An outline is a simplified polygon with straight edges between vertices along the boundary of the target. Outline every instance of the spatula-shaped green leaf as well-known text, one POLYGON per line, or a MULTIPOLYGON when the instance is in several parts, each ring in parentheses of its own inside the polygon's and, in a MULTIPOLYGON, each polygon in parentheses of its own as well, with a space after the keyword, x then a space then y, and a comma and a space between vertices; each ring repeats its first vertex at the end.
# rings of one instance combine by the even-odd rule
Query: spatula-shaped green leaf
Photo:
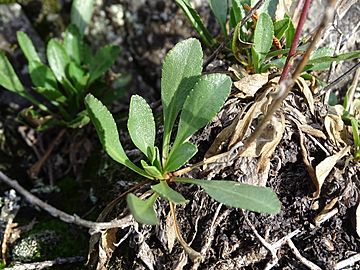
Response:
POLYGON ((75 25, 70 25, 66 30, 64 36, 64 47, 68 54, 77 64, 81 64, 82 44, 82 39, 78 29, 75 25))
POLYGON ((227 34, 226 29, 226 23, 228 7, 228 1, 220 0, 208 0, 210 5, 210 7, 216 18, 219 24, 224 35, 226 35, 227 34))
POLYGON ((192 8, 191 4, 190 4, 189 0, 175 0, 176 4, 181 8, 187 17, 194 28, 198 33, 200 36, 202 40, 206 45, 206 46, 211 48, 216 44, 215 41, 212 36, 208 30, 205 26, 200 16, 196 10, 192 8))
POLYGON ((271 47, 274 34, 274 30, 273 23, 271 18, 268 14, 264 13, 260 13, 258 21, 254 32, 254 45, 253 47, 256 52, 261 56, 260 60, 263 59, 270 50, 271 47))
POLYGON ((232 81, 227 75, 221 74, 211 74, 207 75, 203 75, 191 91, 184 104, 181 114, 177 134, 172 151, 174 151, 192 135, 207 124, 216 114, 224 103, 230 93, 232 81))
POLYGON ((142 200, 133 194, 131 193, 127 195, 127 204, 132 215, 133 215, 134 219, 140 223, 151 225, 155 225, 158 224, 158 219, 154 210, 153 206, 156 201, 157 197, 159 196, 155 193, 149 198, 145 200, 142 200))
POLYGON ((173 49, 170 50, 166 56, 163 64, 161 84, 161 96, 163 108, 164 120, 164 132, 163 155, 166 158, 170 141, 171 131, 175 121, 184 103, 189 92, 198 80, 202 69, 202 58, 203 56, 201 46, 199 41, 193 38, 191 38, 176 44, 173 49))
POLYGON ((90 75, 89 79, 88 84, 89 85, 102 76, 114 63, 120 52, 120 48, 118 46, 112 45, 108 45, 99 49, 92 60, 91 59, 90 68, 90 75))
POLYGON ((230 26, 233 28, 235 28, 239 22, 240 22, 243 17, 245 13, 240 0, 232 0, 232 4, 230 10, 230 26))
POLYGON ((93 12, 94 6, 94 0, 74 0, 72 5, 71 12, 71 23, 77 26, 81 35, 84 35, 85 29, 89 23, 90 23, 93 12))
POLYGON ((66 79, 66 70, 68 63, 69 65, 70 60, 64 48, 61 43, 57 40, 53 38, 49 42, 47 46, 47 57, 49 64, 49 65, 55 76, 58 81, 60 82, 64 79, 66 79))
POLYGON ((276 38, 281 39, 289 27, 289 22, 290 18, 289 17, 285 17, 284 19, 274 22, 274 34, 276 38))
POLYGON ((150 165, 149 165, 143 160, 141 160, 141 164, 144 169, 148 174, 156 179, 163 179, 163 175, 162 174, 158 169, 157 167, 150 165))
POLYGON ((241 208, 261 213, 277 214, 281 209, 281 205, 276 195, 270 188, 254 186, 233 181, 210 180, 204 180, 185 178, 176 178, 175 182, 194 184, 201 186, 208 195, 217 201, 231 207, 241 208))
POLYGON ((322 70, 326 69, 330 66, 332 62, 337 62, 358 58, 360 58, 360 50, 353 51, 351 52, 343 53, 333 56, 329 56, 329 52, 326 48, 322 48, 316 51, 320 51, 319 52, 315 54, 314 53, 308 62, 307 65, 304 69, 305 70, 322 70))
POLYGON ((172 172, 176 170, 182 166, 188 161, 195 155, 197 151, 197 147, 193 144, 189 142, 185 142, 182 144, 173 152, 171 154, 169 157, 165 170, 167 172, 172 172))
POLYGON ((289 26, 286 31, 285 33, 286 43, 286 48, 290 48, 295 35, 295 28, 293 23, 291 19, 292 18, 287 15, 284 17, 289 19, 289 26))
POLYGON ((131 98, 130 105, 128 122, 127 124, 130 136, 133 142, 137 148, 141 151, 151 160, 151 156, 149 156, 149 147, 153 149, 155 141, 155 134, 156 132, 155 127, 155 123, 151 108, 143 98, 137 95, 133 95, 131 98))
POLYGON ((90 118, 96 129, 97 133, 104 148, 111 158, 120 163, 126 166, 139 174, 151 179, 152 177, 148 176, 145 171, 144 171, 131 162, 127 156, 120 142, 117 127, 112 115, 104 105, 100 101, 90 94, 88 94, 85 99, 85 104, 90 118))
POLYGON ((31 40, 26 33, 22 32, 23 31, 18 31, 17 34, 17 38, 20 46, 22 50, 28 61, 28 62, 35 61, 41 62, 41 61, 31 40))
POLYGON ((188 202, 180 193, 172 189, 166 182, 167 181, 162 180, 159 184, 151 186, 152 189, 156 192, 162 197, 173 203, 178 204, 183 204, 188 202))
POLYGON ((0 52, 0 85, 2 86, 6 89, 12 92, 14 92, 26 99, 35 104, 41 109, 47 112, 47 108, 36 100, 35 98, 28 93, 20 81, 13 68, 11 64, 7 58, 4 54, 5 53, 0 52))
POLYGON ((56 79, 53 73, 49 67, 38 61, 30 61, 29 64, 29 71, 33 84, 38 87, 44 87, 42 88, 52 89, 56 90, 58 88, 56 79))

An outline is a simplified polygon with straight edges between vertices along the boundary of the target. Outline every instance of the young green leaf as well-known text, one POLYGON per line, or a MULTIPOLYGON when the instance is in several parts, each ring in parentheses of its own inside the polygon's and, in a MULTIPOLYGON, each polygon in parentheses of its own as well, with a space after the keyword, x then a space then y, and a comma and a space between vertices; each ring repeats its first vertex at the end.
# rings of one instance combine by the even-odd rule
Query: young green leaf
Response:
POLYGON ((36 100, 35 98, 28 93, 20 81, 13 68, 11 64, 7 58, 4 53, 0 52, 0 85, 4 87, 6 89, 12 92, 14 92, 26 99, 35 104, 42 110, 47 111, 47 108, 36 100))
POLYGON ((177 204, 184 204, 188 202, 180 193, 174 190, 170 187, 169 186, 166 181, 162 180, 159 184, 151 186, 152 189, 162 197, 169 201, 174 203, 177 204))
POLYGON ((208 30, 205 26, 200 16, 195 9, 192 8, 191 5, 188 0, 175 0, 176 4, 181 8, 187 17, 194 28, 198 33, 200 36, 202 40, 206 45, 207 47, 211 48, 216 44, 212 36, 208 30))
POLYGON ((189 92, 194 86, 200 76, 202 68, 202 58, 203 56, 201 46, 199 41, 193 38, 191 38, 176 44, 168 53, 165 58, 162 69, 161 90, 161 96, 163 108, 164 120, 163 158, 167 158, 168 151, 171 133, 172 128, 189 92))
POLYGON ((241 0, 232 0, 232 4, 230 8, 230 26, 231 28, 235 28, 244 16, 244 10, 240 1, 241 0))
POLYGON ((127 124, 131 139, 137 148, 142 152, 151 160, 151 156, 149 156, 149 148, 154 148, 156 130, 155 129, 155 123, 151 108, 143 98, 137 95, 133 95, 131 98, 130 105, 128 122, 127 124))
POLYGON ((57 40, 53 38, 49 42, 47 46, 47 57, 49 64, 49 65, 55 76, 57 80, 61 82, 64 79, 66 79, 66 70, 68 63, 69 65, 70 60, 64 48, 61 43, 57 40))
POLYGON ((195 184, 203 188, 206 193, 215 200, 228 206, 245 209, 261 213, 277 214, 281 209, 281 205, 276 195, 270 188, 254 186, 233 181, 209 180, 203 180, 187 178, 176 178, 174 181, 182 183, 195 184))
POLYGON ((34 85, 38 87, 46 88, 50 90, 55 90, 59 92, 57 89, 58 89, 58 87, 56 79, 53 73, 49 67, 38 61, 30 61, 29 64, 29 70, 30 76, 34 85))
POLYGON ((66 122, 65 125, 70 128, 81 128, 88 124, 90 121, 90 119, 86 110, 84 110, 77 114, 75 118, 71 121, 70 122, 66 122))
POLYGON ((74 0, 72 5, 71 12, 71 23, 77 26, 78 29, 81 36, 83 36, 86 28, 89 23, 90 23, 93 12, 94 6, 94 0, 74 0))
POLYGON ((81 56, 83 47, 82 45, 83 41, 78 29, 75 25, 70 25, 66 30, 64 36, 64 47, 69 56, 78 64, 81 64, 81 56))
POLYGON ((158 197, 159 196, 155 193, 149 198, 145 200, 142 200, 133 194, 131 193, 127 195, 127 204, 130 211, 136 221, 140 223, 151 225, 157 225, 158 223, 158 219, 154 210, 153 206, 156 201, 158 197))
POLYGON ((255 52, 256 51, 259 56, 259 63, 265 58, 267 53, 270 51, 274 34, 274 30, 273 23, 271 18, 268 14, 264 13, 260 13, 258 21, 254 32, 254 44, 253 48, 255 52))
POLYGON ((142 167, 144 168, 145 172, 151 176, 156 179, 162 179, 164 178, 162 174, 156 166, 151 166, 147 164, 144 160, 141 160, 142 167))
POLYGON ((114 63, 120 52, 120 48, 118 46, 112 45, 108 45, 99 49, 93 59, 91 60, 90 65, 90 75, 89 79, 88 84, 89 85, 102 76, 114 63))
POLYGON ((289 17, 285 17, 284 19, 274 22, 274 34, 276 38, 280 39, 282 38, 289 27, 289 22, 290 18, 289 17))
POLYGON ((81 94, 80 94, 84 89, 86 85, 86 83, 88 79, 88 75, 85 71, 80 65, 73 61, 70 61, 66 71, 67 78, 69 78, 72 84, 73 85, 74 85, 77 90, 78 94, 79 92, 78 96, 81 96, 81 94))
POLYGON ((352 59, 359 58, 360 56, 360 50, 339 54, 334 56, 330 55, 330 51, 326 50, 328 48, 323 48, 324 50, 320 52, 319 52, 312 56, 312 58, 308 61, 307 66, 303 69, 306 70, 320 70, 327 69, 333 61, 334 62, 338 62, 352 59), (322 55, 323 52, 326 55, 322 55))
POLYGON ((228 1, 226 0, 208 0, 210 5, 210 7, 216 18, 220 26, 222 31, 225 36, 227 35, 226 28, 226 22, 228 10, 228 1))
POLYGON ((159 197, 161 197, 167 200, 176 204, 179 204, 188 203, 188 200, 185 199, 183 195, 182 195, 178 192, 174 190, 163 180, 161 180, 159 184, 150 187, 153 190, 161 196, 159 197))
POLYGON ((288 15, 284 15, 286 16, 284 17, 289 19, 289 25, 285 33, 286 43, 285 49, 286 48, 290 48, 295 35, 295 28, 290 17, 288 15))
POLYGON ((17 38, 20 46, 22 50, 28 61, 28 62, 35 61, 41 62, 41 61, 31 40, 26 33, 22 32, 23 31, 18 31, 17 34, 17 38))
POLYGON ((186 162, 190 160, 196 153, 197 151, 197 147, 193 144, 189 142, 186 142, 182 144, 175 150, 177 151, 172 152, 168 159, 167 166, 166 164, 165 171, 168 172, 172 172, 178 169, 182 166, 186 164, 186 162))
POLYGON ((127 156, 120 142, 117 127, 112 115, 107 109, 100 101, 90 94, 88 94, 85 99, 85 104, 90 118, 96 129, 97 133, 104 148, 111 158, 120 163, 126 166, 141 175, 148 178, 152 178, 144 171, 131 162, 127 156))
POLYGON ((192 135, 207 124, 216 114, 224 103, 230 93, 232 82, 229 76, 222 74, 210 74, 208 75, 203 75, 196 84, 189 94, 185 102, 181 114, 177 134, 172 151, 174 151, 192 135))

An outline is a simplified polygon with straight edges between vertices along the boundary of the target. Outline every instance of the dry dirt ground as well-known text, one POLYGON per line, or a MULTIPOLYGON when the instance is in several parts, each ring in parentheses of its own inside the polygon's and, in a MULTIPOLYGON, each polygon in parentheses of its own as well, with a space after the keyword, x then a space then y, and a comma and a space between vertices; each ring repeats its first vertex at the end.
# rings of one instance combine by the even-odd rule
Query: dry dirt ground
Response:
MULTIPOLYGON (((187 205, 177 207, 177 220, 184 238, 194 250, 201 252, 202 258, 192 261, 176 240, 168 205, 161 201, 157 203, 156 210, 161 221, 159 226, 142 226, 130 219, 122 202, 112 207, 108 203, 133 185, 126 180, 137 177, 109 161, 100 150, 97 139, 91 126, 80 132, 69 132, 36 180, 30 180, 26 172, 37 159, 33 149, 44 148, 53 140, 57 130, 41 135, 26 130, 21 134, 21 125, 14 123, 17 110, 24 106, 24 101, 4 92, 0 92, 2 130, 5 137, 0 164, 10 177, 16 179, 29 189, 34 189, 38 182, 42 182, 42 188, 48 187, 50 174, 54 178, 55 184, 60 186, 60 191, 38 192, 39 196, 64 210, 75 211, 90 219, 95 219, 103 209, 110 210, 106 220, 117 217, 127 220, 123 228, 110 230, 92 236, 89 246, 79 248, 80 252, 72 250, 65 256, 86 256, 89 249, 90 258, 88 268, 93 269, 103 269, 101 264, 107 264, 110 269, 270 269, 360 269, 360 263, 348 264, 341 268, 338 263, 350 258, 357 259, 360 255, 360 249, 356 218, 360 172, 359 164, 352 160, 347 145, 351 145, 351 140, 341 137, 335 126, 331 126, 338 117, 334 109, 324 104, 324 96, 330 98, 329 94, 310 98, 307 91, 315 91, 315 85, 305 82, 306 86, 300 84, 295 87, 269 125, 265 137, 268 142, 276 142, 276 147, 270 157, 263 156, 263 167, 259 170, 259 157, 254 154, 233 158, 190 172, 192 177, 212 179, 229 179, 241 182, 269 186, 276 192, 282 204, 282 209, 279 214, 270 216, 228 208, 212 200, 198 188, 193 186, 175 186, 190 201, 187 205), (81 207, 70 207, 61 201, 69 197, 61 194, 75 190, 72 196, 79 196, 74 204, 82 203, 81 207), (321 168, 325 171, 324 181, 319 184, 311 175, 311 168, 321 168), (39 138, 43 145, 28 146, 24 140, 32 136, 39 138), (76 182, 75 187, 61 184, 66 175, 76 182), (74 137, 83 143, 75 148, 74 137), (74 148, 79 152, 72 154, 68 148, 74 148)), ((133 77, 122 100, 115 103, 112 108, 118 117, 120 126, 125 126, 129 98, 131 94, 143 95, 151 104, 161 123, 160 91, 161 63, 167 51, 179 41, 196 35, 181 12, 172 1, 126 1, 98 0, 92 24, 86 36, 94 48, 111 42, 120 45, 124 51, 114 67, 114 71, 125 71, 133 77)), ((199 147, 199 152, 190 163, 199 161, 211 151, 225 151, 234 131, 241 129, 241 120, 247 117, 253 121, 245 137, 256 127, 258 114, 249 116, 249 107, 269 104, 266 85, 259 89, 254 97, 244 97, 235 86, 231 96, 215 119, 191 139, 199 147), (221 149, 212 146, 214 142, 221 142, 221 149)), ((343 51, 358 49, 360 4, 356 2, 346 13, 340 14, 334 28, 329 28, 321 42, 323 46, 328 46, 343 51)), ((50 30, 37 31, 31 26, 41 13, 33 14, 29 5, 24 5, 16 18, 1 7, 0 11, 9 16, 8 24, 0 23, 1 49, 10 48, 16 39, 14 32, 27 25, 40 49, 45 47, 40 37, 50 30), (19 23, 19 17, 28 22, 19 23)), ((319 74, 324 81, 331 82, 357 63, 359 59, 332 66, 331 70, 319 74)), ((220 53, 206 68, 206 72, 219 71, 231 73, 234 81, 238 80, 228 68, 237 69, 220 53)), ((306 30, 309 34, 318 25, 324 6, 318 1, 313 1, 306 30)), ((18 216, 20 224, 27 225, 33 218, 42 220, 43 216, 33 210, 22 200, 18 216)), ((219 31, 205 1, 194 1, 198 10, 214 33, 219 31)), ((341 99, 354 77, 353 73, 340 83, 333 86, 330 90, 341 99)), ((71 226, 60 228, 68 235, 83 235, 86 243, 89 237, 86 231, 71 226)), ((20 238, 10 245, 10 261, 16 260, 15 251, 24 234, 20 234, 20 238)), ((56 13, 66 21, 66 11, 70 7, 67 0, 56 13)), ((25 72, 22 68, 24 62, 17 49, 13 53, 14 59, 20 59, 16 66, 17 70, 25 72)), ((124 131, 121 136, 126 148, 131 150, 128 136, 124 131)), ((68 269, 85 269, 82 262, 70 265, 68 269)), ((64 22, 54 20, 54 35, 64 22)), ((128 151, 129 157, 139 159, 139 152, 128 151)), ((150 186, 143 186, 139 193, 144 192, 150 186)), ((277 78, 275 72, 268 79, 277 78)), ((7 191, 7 186, 1 186, 2 191, 7 191)))

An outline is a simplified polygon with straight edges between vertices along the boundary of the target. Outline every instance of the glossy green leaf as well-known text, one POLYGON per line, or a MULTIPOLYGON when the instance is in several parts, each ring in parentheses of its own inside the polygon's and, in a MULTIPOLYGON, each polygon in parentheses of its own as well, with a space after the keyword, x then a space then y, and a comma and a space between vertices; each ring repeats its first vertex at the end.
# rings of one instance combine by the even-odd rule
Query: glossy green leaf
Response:
POLYGON ((265 58, 266 54, 270 51, 274 34, 274 30, 273 23, 271 18, 268 14, 264 13, 260 13, 258 21, 254 32, 254 44, 253 49, 260 55, 261 59, 265 58))
POLYGON ((284 17, 289 19, 289 25, 285 33, 286 43, 286 48, 290 48, 295 35, 295 28, 290 17, 288 15, 284 15, 286 16, 284 17))
POLYGON ((228 1, 226 0, 208 0, 210 7, 216 18, 219 24, 224 35, 227 35, 226 26, 226 22, 228 10, 228 1))
POLYGON ((151 186, 151 188, 163 198, 164 198, 167 200, 176 204, 184 204, 188 202, 189 201, 185 199, 182 194, 181 194, 170 187, 169 186, 166 181, 162 180, 159 184, 151 186))
POLYGON ((77 114, 75 118, 71 121, 66 123, 66 126, 70 128, 81 128, 88 124, 90 121, 90 117, 89 119, 88 112, 85 110, 77 114))
POLYGON ((207 124, 218 112, 230 93, 232 82, 229 76, 222 74, 210 74, 208 75, 203 75, 191 91, 184 104, 180 117, 178 130, 172 151, 174 151, 192 135, 207 124))
POLYGON ((59 103, 64 103, 67 99, 63 94, 58 88, 58 84, 54 75, 50 68, 46 65, 40 62, 35 61, 31 61, 29 64, 29 70, 30 76, 32 81, 35 86, 34 90, 42 95, 51 102, 56 105, 59 103))
POLYGON ((202 59, 203 55, 200 43, 197 39, 190 38, 176 44, 173 49, 170 50, 166 56, 163 64, 161 84, 161 96, 163 108, 164 120, 164 131, 163 156, 167 157, 167 151, 169 146, 171 133, 172 128, 189 92, 198 80, 202 69, 202 59))
POLYGON ((133 194, 131 193, 127 195, 127 204, 130 211, 136 221, 140 223, 151 225, 155 225, 159 223, 158 219, 154 210, 154 204, 156 201, 158 197, 158 195, 154 193, 151 197, 145 200, 142 200, 133 194))
POLYGON ((143 98, 137 95, 133 95, 131 98, 130 105, 128 122, 127 124, 130 136, 133 142, 137 148, 141 151, 150 159, 152 158, 148 154, 148 149, 154 147, 156 130, 155 127, 155 123, 151 108, 143 98))
POLYGON ((176 178, 174 181, 182 183, 195 184, 203 188, 206 193, 215 200, 228 206, 245 209, 261 213, 276 214, 281 210, 281 204, 274 191, 266 187, 260 187, 233 181, 209 180, 204 180, 185 178, 176 178))
POLYGON ((244 16, 244 11, 240 0, 232 0, 232 4, 230 8, 230 26, 231 28, 235 28, 244 16))
POLYGON ((172 172, 178 169, 184 165, 195 155, 197 151, 197 147, 193 144, 189 142, 185 142, 178 147, 174 153, 173 151, 169 157, 165 170, 167 172, 172 172))
POLYGON ((90 94, 88 94, 85 99, 85 104, 90 118, 96 129, 97 133, 104 148, 111 158, 120 163, 126 166, 139 174, 151 179, 145 172, 130 161, 125 152, 120 142, 117 127, 112 115, 104 105, 100 101, 90 94))
POLYGON ((28 93, 20 81, 13 68, 11 64, 7 58, 4 53, 0 52, 0 85, 2 86, 6 89, 12 92, 14 92, 26 99, 35 104, 41 109, 47 112, 47 108, 38 102, 33 96, 28 93))
POLYGON ((279 20, 275 22, 274 23, 274 34, 276 38, 280 39, 282 38, 289 27, 289 17, 284 18, 286 19, 279 20))
POLYGON ((212 48, 216 43, 212 36, 208 30, 205 26, 200 16, 195 9, 194 10, 188 0, 175 0, 176 4, 181 8, 189 20, 195 30, 197 31, 201 38, 204 43, 210 48, 212 48))
POLYGON ((64 79, 66 79, 66 70, 67 66, 70 62, 70 60, 64 48, 61 43, 57 40, 53 38, 49 42, 47 46, 47 60, 48 58, 49 65, 57 80, 60 82, 64 79))
POLYGON ((141 160, 141 162, 142 166, 145 171, 146 172, 151 176, 156 179, 163 179, 163 175, 162 174, 158 169, 157 167, 150 165, 149 165, 143 160, 141 160))
POLYGON ((88 84, 89 85, 102 76, 115 62, 120 52, 120 48, 118 46, 112 45, 108 45, 99 49, 92 60, 91 59, 90 68, 90 75, 89 79, 88 84))
POLYGON ((312 56, 312 58, 308 61, 307 66, 303 69, 306 70, 310 70, 308 69, 315 70, 321 70, 326 69, 330 66, 332 62, 338 62, 352 59, 359 58, 360 56, 360 50, 340 54, 336 55, 333 56, 329 55, 330 51, 325 50, 327 48, 322 48, 324 49, 324 54, 329 54, 324 56, 318 53, 317 54, 312 56))
POLYGON ((86 85, 88 79, 88 75, 85 71, 80 65, 73 61, 70 61, 69 66, 68 64, 66 74, 68 79, 69 78, 72 84, 77 89, 77 93, 79 93, 83 91, 86 85))
POLYGON ((28 61, 29 62, 34 61, 41 62, 41 61, 31 40, 26 33, 22 32, 23 31, 18 31, 17 34, 17 39, 22 50, 28 61))
POLYGON ((72 24, 76 25, 79 31, 80 35, 84 35, 85 30, 88 24, 90 23, 94 8, 94 0, 74 0, 72 5, 71 12, 71 24, 72 24))
POLYGON ((75 25, 70 25, 66 30, 64 34, 64 47, 67 53, 72 59, 74 61, 78 64, 81 64, 81 58, 83 46, 83 41, 78 29, 75 25))

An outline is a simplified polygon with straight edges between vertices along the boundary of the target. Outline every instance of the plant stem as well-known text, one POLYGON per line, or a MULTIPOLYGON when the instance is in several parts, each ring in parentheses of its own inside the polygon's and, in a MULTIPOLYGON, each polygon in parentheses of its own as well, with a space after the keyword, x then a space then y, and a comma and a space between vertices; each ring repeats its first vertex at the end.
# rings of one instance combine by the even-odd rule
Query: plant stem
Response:
POLYGON ((289 73, 290 69, 292 65, 292 60, 296 52, 296 49, 298 45, 301 35, 302 31, 307 15, 309 8, 310 8, 311 0, 305 0, 304 6, 303 6, 298 24, 295 33, 294 38, 292 42, 288 56, 287 56, 283 71, 282 72, 279 82, 279 84, 286 79, 289 73))

